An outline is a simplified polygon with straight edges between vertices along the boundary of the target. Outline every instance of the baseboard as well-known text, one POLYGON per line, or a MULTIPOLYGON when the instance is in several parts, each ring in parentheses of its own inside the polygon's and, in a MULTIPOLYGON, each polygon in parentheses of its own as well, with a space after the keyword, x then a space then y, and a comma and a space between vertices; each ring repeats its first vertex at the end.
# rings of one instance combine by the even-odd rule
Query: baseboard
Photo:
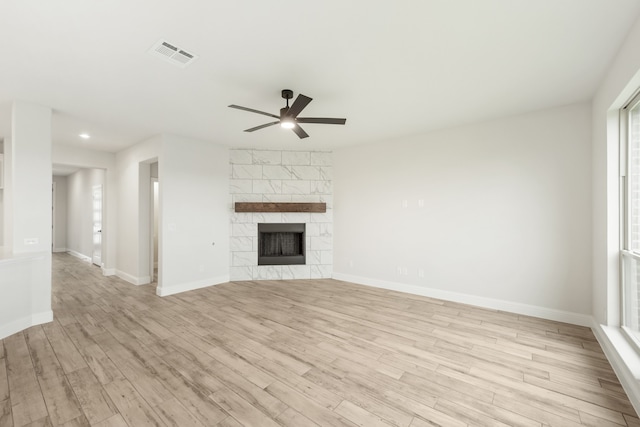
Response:
POLYGON ((640 415, 640 357, 634 348, 633 349, 619 328, 600 325, 593 318, 592 325, 592 329, 605 354, 618 378, 636 412, 640 415))
POLYGON ((114 268, 106 268, 102 267, 102 270, 103 276, 112 276, 116 275, 116 269, 114 268))
POLYGON ((374 287, 434 298, 454 302, 530 316, 582 326, 591 327, 592 323, 591 316, 583 314, 530 305, 514 302, 489 298, 418 286, 391 282, 334 272, 332 278, 339 280, 374 287))
POLYGON ((32 326, 38 325, 51 322, 53 321, 53 312, 51 311, 47 311, 45 312, 37 313, 32 315, 32 326))
POLYGON ((0 326, 0 340, 33 326, 51 322, 53 319, 53 311, 48 311, 46 312, 38 313, 15 320, 7 324, 0 326))
POLYGON ((71 250, 67 250, 68 253, 73 256, 82 260, 83 261, 91 263, 92 262, 92 258, 90 257, 75 251, 71 250))
POLYGON ((52 252, 55 253, 61 253, 68 252, 67 248, 53 248, 52 252))
POLYGON ((151 280, 149 276, 136 277, 125 272, 119 270, 115 270, 115 275, 124 280, 136 286, 141 285, 150 284, 151 280))
POLYGON ((230 278, 228 274, 223 276, 196 281, 178 284, 167 287, 168 286, 158 286, 156 290, 156 294, 162 297, 193 290, 216 285, 229 282, 230 278))

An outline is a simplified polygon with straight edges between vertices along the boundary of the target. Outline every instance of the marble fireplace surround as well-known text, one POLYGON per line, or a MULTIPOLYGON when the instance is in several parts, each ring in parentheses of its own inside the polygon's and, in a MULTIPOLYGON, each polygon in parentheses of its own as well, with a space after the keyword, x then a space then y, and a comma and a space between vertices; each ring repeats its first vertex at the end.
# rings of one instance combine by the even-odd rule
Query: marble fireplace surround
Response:
POLYGON ((230 189, 231 207, 230 266, 231 280, 275 280, 331 278, 333 269, 333 220, 332 153, 322 151, 289 151, 233 149, 230 153, 230 189), (306 265, 275 265, 271 266, 257 265, 258 240, 257 223, 306 223, 306 265), (243 212, 236 212, 236 203, 263 202, 266 209, 245 208, 243 212), (300 204, 296 212, 272 212, 271 205, 287 205, 280 210, 289 210, 293 203, 300 204), (324 204, 325 212, 316 212, 319 204, 324 204), (267 210, 257 213, 253 210, 267 210))

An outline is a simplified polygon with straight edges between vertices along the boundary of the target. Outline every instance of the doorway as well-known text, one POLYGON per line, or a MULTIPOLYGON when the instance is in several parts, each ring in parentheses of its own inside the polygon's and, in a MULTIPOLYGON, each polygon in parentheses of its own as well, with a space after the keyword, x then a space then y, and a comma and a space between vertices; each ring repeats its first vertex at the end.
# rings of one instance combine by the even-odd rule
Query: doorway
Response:
POLYGON ((54 180, 52 183, 52 219, 51 232, 52 236, 51 241, 51 249, 54 253, 56 246, 56 227, 55 229, 56 221, 56 195, 57 197, 56 188, 56 183, 54 180))
POLYGON ((159 183, 157 177, 151 177, 151 191, 150 198, 151 196, 150 223, 151 227, 150 234, 151 237, 150 242, 150 277, 152 283, 157 282, 158 276, 158 256, 159 252, 158 247, 159 213, 158 215, 159 203, 159 183))
POLYGON ((103 199, 103 190, 102 185, 94 185, 92 188, 92 212, 93 230, 92 263, 98 266, 102 267, 102 221, 103 199))

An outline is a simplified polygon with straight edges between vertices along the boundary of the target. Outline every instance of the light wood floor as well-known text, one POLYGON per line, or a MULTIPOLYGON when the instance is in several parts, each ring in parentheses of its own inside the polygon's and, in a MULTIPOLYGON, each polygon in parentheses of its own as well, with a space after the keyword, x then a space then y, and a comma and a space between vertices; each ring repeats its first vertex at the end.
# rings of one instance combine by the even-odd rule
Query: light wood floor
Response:
POLYGON ((633 408, 589 329, 329 280, 282 282, 236 282, 164 298, 156 297, 152 286, 135 287, 115 278, 103 278, 97 269, 66 255, 55 254, 54 259, 54 323, 31 328, 0 341, 0 426, 222 426, 414 426, 640 426, 633 408))

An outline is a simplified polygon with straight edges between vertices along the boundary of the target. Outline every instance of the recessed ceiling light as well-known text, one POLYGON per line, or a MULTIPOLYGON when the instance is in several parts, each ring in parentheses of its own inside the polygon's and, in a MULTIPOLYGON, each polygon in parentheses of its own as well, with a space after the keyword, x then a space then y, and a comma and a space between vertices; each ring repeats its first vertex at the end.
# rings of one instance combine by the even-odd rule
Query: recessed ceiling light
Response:
POLYGON ((89 139, 90 137, 90 135, 86 133, 83 133, 79 134, 79 137, 83 139, 89 139))

